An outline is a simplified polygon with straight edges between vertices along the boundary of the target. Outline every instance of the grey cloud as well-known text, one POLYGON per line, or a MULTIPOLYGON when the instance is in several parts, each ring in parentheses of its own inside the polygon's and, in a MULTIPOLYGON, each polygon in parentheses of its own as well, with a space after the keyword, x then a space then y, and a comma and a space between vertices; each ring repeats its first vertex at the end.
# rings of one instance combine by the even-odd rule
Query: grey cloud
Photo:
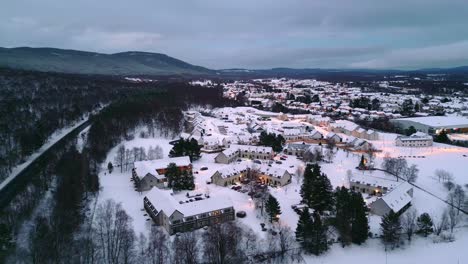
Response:
POLYGON ((399 67, 433 66, 467 63, 464 59, 452 57, 445 59, 430 57, 427 61, 405 59, 403 64, 390 61, 405 50, 417 50, 432 46, 448 46, 468 41, 468 0, 398 0, 388 1, 362 0, 293 0, 287 1, 255 0, 221 1, 217 0, 171 1, 141 0, 134 1, 120 0, 89 0, 73 1, 51 0, 17 0, 5 3, 0 11, 0 46, 49 46, 107 52, 115 52, 127 50, 138 50, 160 52, 194 63, 214 68, 241 67, 346 67, 392 65, 399 67))

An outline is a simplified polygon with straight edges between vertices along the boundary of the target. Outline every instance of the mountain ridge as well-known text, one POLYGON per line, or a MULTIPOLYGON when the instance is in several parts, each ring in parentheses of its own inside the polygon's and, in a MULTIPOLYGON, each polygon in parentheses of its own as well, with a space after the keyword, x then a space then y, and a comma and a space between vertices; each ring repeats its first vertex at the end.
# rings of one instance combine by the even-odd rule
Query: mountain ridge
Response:
POLYGON ((353 74, 430 74, 468 74, 468 66, 461 66, 446 68, 429 68, 410 70, 386 69, 354 69, 344 68, 340 69, 312 68, 300 68, 278 67, 267 69, 258 69, 236 68, 215 70, 200 66, 194 65, 162 53, 138 51, 127 51, 110 54, 86 51, 45 47, 37 48, 27 47, 5 48, 0 47, 0 67, 47 72, 56 72, 82 74, 114 75, 219 75, 227 76, 243 74, 245 75, 276 76, 280 75, 295 76, 321 74, 346 73, 353 74))
POLYGON ((10 68, 48 72, 56 72, 86 74, 119 75, 159 75, 190 74, 197 75, 212 74, 212 70, 200 66, 194 65, 188 63, 161 53, 156 53, 131 51, 109 54, 68 49, 17 47, 19 48, 0 48, 0 66, 10 68))

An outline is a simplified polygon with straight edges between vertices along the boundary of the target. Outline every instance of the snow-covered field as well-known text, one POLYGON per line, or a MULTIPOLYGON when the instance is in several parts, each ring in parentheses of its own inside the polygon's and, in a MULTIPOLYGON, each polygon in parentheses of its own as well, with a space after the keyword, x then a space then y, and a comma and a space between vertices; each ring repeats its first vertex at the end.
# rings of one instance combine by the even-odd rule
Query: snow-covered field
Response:
MULTIPOLYGON (((438 263, 466 263, 468 243, 468 232, 466 218, 455 233, 456 241, 449 243, 433 243, 432 239, 416 237, 411 244, 393 251, 385 252, 379 239, 369 239, 365 245, 342 248, 338 245, 334 245, 327 253, 319 257, 309 256, 304 256, 307 263, 360 263, 374 261, 385 263, 423 263, 427 264, 438 263)), ((381 140, 372 142, 376 148, 383 150, 375 158, 376 167, 380 167, 383 158, 388 152, 392 157, 405 156, 409 164, 416 164, 419 169, 419 175, 416 184, 445 199, 447 195, 447 191, 434 175, 435 170, 443 169, 453 174, 455 183, 463 185, 468 184, 468 149, 436 143, 432 147, 422 148, 403 148, 394 146, 395 134, 382 134, 381 140)), ((152 223, 143 211, 143 198, 145 193, 140 194, 134 190, 133 184, 130 180, 131 172, 121 173, 119 168, 115 168, 113 173, 109 174, 106 170, 107 162, 112 161, 117 151, 117 147, 111 150, 100 174, 100 181, 102 188, 98 198, 100 202, 110 198, 122 204, 123 208, 132 216, 135 232, 147 234, 152 223)), ((236 211, 242 210, 247 212, 247 217, 235 220, 248 226, 261 237, 265 237, 265 232, 261 231, 260 223, 267 223, 254 206, 248 195, 228 188, 206 183, 215 171, 226 165, 214 163, 215 154, 202 154, 202 158, 193 163, 193 171, 199 171, 195 176, 196 190, 190 193, 209 193, 214 199, 218 196, 225 196, 232 200, 236 211), (208 167, 208 170, 200 171, 201 167, 208 167)), ((270 188, 270 192, 279 200, 282 212, 280 224, 288 226, 295 230, 299 216, 291 209, 291 205, 299 203, 301 179, 293 176, 292 183, 280 188, 270 188)), ((346 177, 348 169, 357 174, 355 168, 359 162, 361 154, 348 153, 342 150, 338 150, 332 163, 321 163, 322 170, 329 178, 334 187, 347 185, 346 177)), ((448 206, 436 198, 415 188, 414 193, 413 206, 419 213, 427 212, 437 218, 443 211, 448 206)), ((166 157, 172 146, 168 143, 173 139, 154 138, 144 139, 140 137, 130 141, 124 142, 126 148, 141 147, 149 148, 158 145, 162 148, 166 157)), ((290 155, 280 166, 294 173, 298 166, 304 166, 303 162, 290 155)), ((370 220, 371 232, 379 233, 380 217, 371 215, 370 220)), ((184 191, 176 195, 185 195, 184 191)), ((212 133, 217 130, 213 126, 212 133)))

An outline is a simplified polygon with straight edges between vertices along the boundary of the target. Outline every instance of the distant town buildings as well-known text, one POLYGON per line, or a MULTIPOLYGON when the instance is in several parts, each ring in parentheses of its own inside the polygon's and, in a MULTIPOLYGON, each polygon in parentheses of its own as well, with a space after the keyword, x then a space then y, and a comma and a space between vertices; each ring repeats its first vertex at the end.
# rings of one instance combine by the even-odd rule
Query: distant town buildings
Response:
POLYGON ((423 132, 430 135, 438 134, 443 130, 448 133, 468 133, 468 118, 460 116, 429 116, 425 117, 421 117, 407 118, 394 119, 390 121, 402 129, 407 129, 412 126, 418 131, 423 132))
POLYGON ((397 146, 404 147, 427 147, 432 146, 433 142, 433 140, 432 136, 430 136, 424 133, 420 132, 416 132, 410 136, 400 136, 396 137, 395 141, 395 145, 397 146))

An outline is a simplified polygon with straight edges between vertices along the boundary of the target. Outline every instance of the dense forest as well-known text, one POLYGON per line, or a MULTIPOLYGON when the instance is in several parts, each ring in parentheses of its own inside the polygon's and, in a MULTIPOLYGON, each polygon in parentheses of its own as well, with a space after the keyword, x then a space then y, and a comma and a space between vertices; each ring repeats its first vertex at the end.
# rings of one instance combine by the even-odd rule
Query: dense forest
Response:
POLYGON ((132 83, 114 78, 12 71, 6 69, 2 74, 2 101, 9 107, 2 107, 2 111, 10 110, 22 114, 23 122, 12 122, 13 115, 1 115, 2 127, 1 136, 8 136, 14 149, 2 149, 2 155, 10 159, 8 164, 2 164, 4 173, 35 149, 56 129, 65 126, 101 105, 106 105, 100 112, 90 117, 91 123, 84 149, 77 151, 74 140, 64 143, 61 149, 52 154, 49 160, 38 167, 37 172, 24 188, 18 192, 9 205, 0 211, 0 238, 7 243, 0 245, 0 261, 5 258, 10 261, 21 261, 36 263, 67 263, 74 254, 77 258, 76 263, 100 263, 95 257, 96 237, 90 236, 96 231, 89 226, 89 211, 99 191, 98 173, 101 164, 109 150, 117 145, 122 139, 134 137, 136 128, 144 126, 150 134, 156 130, 170 136, 180 133, 183 121, 182 111, 196 105, 214 106, 233 105, 230 101, 222 98, 222 88, 190 87, 187 83, 162 81, 156 83, 132 83), (30 133, 34 131, 41 134, 42 141, 32 146, 16 137, 17 133, 30 133), (37 130, 29 124, 46 123, 48 130, 37 130), (25 221, 29 222, 29 229, 24 227, 25 221), (30 148, 29 152, 23 152, 23 148, 30 148), (13 157, 12 151, 18 155, 13 157), (16 94, 15 90, 23 91, 16 94))
POLYGON ((111 101, 128 94, 138 87, 133 84, 116 79, 92 77, 73 75, 44 73, 4 69, 0 69, 0 142, 0 180, 6 177, 14 166, 22 162, 30 155, 44 144, 51 134, 58 129, 68 126, 81 119, 88 113, 111 101))

